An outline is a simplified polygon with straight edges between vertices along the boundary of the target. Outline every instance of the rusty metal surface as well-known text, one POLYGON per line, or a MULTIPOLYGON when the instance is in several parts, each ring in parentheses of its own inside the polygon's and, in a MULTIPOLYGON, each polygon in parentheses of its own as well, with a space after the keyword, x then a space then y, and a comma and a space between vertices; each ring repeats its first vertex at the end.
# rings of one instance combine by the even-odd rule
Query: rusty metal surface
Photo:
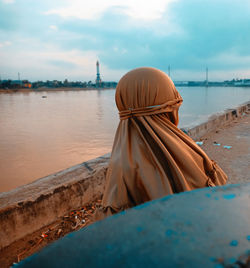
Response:
POLYGON ((161 199, 149 202, 96 223, 86 228, 71 234, 54 243, 18 264, 19 267, 218 267, 250 267, 250 183, 237 185, 229 185, 221 187, 207 188, 168 196, 161 199))

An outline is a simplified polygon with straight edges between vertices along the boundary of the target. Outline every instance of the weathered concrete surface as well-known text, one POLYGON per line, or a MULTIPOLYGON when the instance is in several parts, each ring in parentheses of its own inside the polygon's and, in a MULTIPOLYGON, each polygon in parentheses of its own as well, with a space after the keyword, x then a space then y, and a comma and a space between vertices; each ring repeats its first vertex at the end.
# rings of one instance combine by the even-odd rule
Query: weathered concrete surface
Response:
POLYGON ((142 267, 244 267, 249 267, 250 263, 250 183, 239 185, 229 185, 221 187, 207 188, 168 196, 161 199, 149 202, 106 219, 65 237, 55 242, 39 252, 19 263, 17 267, 142 267))
POLYGON ((26 235, 54 222, 55 220, 64 215, 69 211, 90 202, 101 198, 104 186, 104 180, 106 172, 108 160, 111 155, 108 154, 96 159, 86 162, 49 176, 38 180, 32 183, 15 189, 9 192, 0 194, 0 249, 25 236, 26 235))
MULTIPOLYGON (((0 250, 21 238, 38 230, 43 227, 55 222, 58 218, 64 215, 69 211, 101 198, 104 188, 105 180, 105 176, 109 160, 110 154, 104 156, 78 165, 38 180, 32 183, 15 189, 9 192, 4 193, 0 193, 0 250)), ((227 111, 223 114, 219 114, 207 122, 198 126, 188 130, 189 134, 195 139, 197 139, 209 131, 215 129, 224 125, 238 117, 247 111, 250 107, 250 102, 249 102, 235 109, 227 111)))

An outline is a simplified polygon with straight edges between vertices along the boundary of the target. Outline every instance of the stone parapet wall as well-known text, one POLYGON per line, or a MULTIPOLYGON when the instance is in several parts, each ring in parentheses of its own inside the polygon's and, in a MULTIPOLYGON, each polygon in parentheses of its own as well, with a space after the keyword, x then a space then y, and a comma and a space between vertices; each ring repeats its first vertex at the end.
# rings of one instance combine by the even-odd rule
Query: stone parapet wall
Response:
MULTIPOLYGON (((0 250, 9 245, 17 240, 22 238, 54 222, 67 213, 72 210, 101 198, 103 193, 105 182, 105 177, 110 157, 110 153, 100 157, 80 164, 40 179, 26 185, 17 188, 11 191, 0 194, 0 250)), ((198 139, 208 132, 216 129, 226 124, 250 110, 250 101, 234 109, 227 110, 222 114, 218 114, 211 117, 207 122, 186 130, 193 139, 198 139)))
POLYGON ((17 240, 42 228, 54 222, 68 212, 79 207, 101 198, 103 192, 106 172, 110 155, 108 154, 98 158, 88 161, 35 181, 31 183, 17 188, 11 191, 0 194, 0 250, 17 240))

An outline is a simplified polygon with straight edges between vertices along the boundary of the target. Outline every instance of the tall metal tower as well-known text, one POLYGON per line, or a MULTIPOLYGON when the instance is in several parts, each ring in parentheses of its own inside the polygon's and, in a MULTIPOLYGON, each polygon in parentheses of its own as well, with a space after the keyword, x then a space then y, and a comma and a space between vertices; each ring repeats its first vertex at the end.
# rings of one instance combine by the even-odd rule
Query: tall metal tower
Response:
POLYGON ((208 87, 208 67, 206 67, 206 87, 208 87))
POLYGON ((97 70, 96 79, 96 86, 100 86, 101 82, 100 74, 99 67, 99 61, 97 61, 96 64, 96 72, 97 70))

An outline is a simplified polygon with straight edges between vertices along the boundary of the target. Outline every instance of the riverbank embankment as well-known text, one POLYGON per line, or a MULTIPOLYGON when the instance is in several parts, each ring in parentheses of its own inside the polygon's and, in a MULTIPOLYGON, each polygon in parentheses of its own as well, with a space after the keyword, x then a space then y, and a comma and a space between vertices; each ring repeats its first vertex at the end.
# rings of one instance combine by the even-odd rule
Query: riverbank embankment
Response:
MULTIPOLYGON (((56 230, 59 235, 49 239, 46 231, 51 230, 56 226, 60 226, 68 220, 82 218, 82 213, 88 213, 86 206, 93 204, 93 208, 89 208, 90 214, 95 208, 95 204, 101 199, 105 182, 105 176, 110 156, 109 154, 83 163, 41 179, 8 192, 0 194, 0 262, 16 262, 18 254, 21 259, 31 254, 41 247, 65 234, 61 227, 56 230), (33 241, 38 241, 37 244, 33 241)), ((233 183, 245 181, 249 179, 244 172, 238 173, 237 169, 237 165, 246 166, 248 162, 245 158, 249 149, 250 106, 249 102, 234 109, 228 110, 221 114, 214 115, 207 122, 186 131, 195 139, 202 141, 204 149, 213 158, 225 169, 229 176, 229 183, 233 183), (246 154, 240 160, 239 158, 241 151, 246 154), (223 146, 232 146, 229 150, 223 146), (220 142, 220 146, 214 144, 220 142)), ((81 223, 79 227, 84 226, 84 222, 81 223)), ((243 168, 238 166, 238 170, 243 168)), ((72 222, 74 228, 75 221, 72 222)), ((69 227, 67 230, 72 231, 69 227)))

